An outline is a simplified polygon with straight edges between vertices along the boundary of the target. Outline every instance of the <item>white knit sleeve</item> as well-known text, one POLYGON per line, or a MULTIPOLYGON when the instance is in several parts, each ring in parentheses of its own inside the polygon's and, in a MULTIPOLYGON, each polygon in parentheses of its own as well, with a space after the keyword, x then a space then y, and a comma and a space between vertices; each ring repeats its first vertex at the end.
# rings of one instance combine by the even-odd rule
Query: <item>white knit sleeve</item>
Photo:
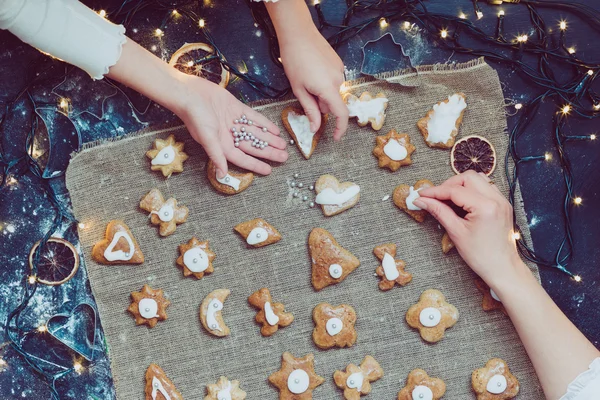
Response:
POLYGON ((76 0, 0 0, 0 29, 7 29, 22 40, 43 52, 83 69, 94 79, 102 79, 104 75, 108 73, 110 67, 116 64, 121 55, 122 45, 126 42, 125 29, 122 25, 115 25, 76 0))
POLYGON ((590 364, 589 369, 578 376, 567 388, 567 393, 559 400, 596 400, 600 398, 600 358, 597 358, 590 364))

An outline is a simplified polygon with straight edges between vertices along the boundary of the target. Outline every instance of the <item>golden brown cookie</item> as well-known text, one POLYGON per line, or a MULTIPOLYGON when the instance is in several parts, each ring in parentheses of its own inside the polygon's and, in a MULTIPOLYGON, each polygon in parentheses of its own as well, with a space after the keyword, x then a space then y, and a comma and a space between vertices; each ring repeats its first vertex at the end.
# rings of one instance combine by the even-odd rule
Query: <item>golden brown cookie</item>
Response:
POLYGON ((327 174, 319 177, 315 184, 315 190, 317 194, 315 199, 315 203, 321 205, 324 216, 333 216, 353 207, 359 201, 360 195, 360 187, 352 182, 345 182, 341 183, 332 175, 327 174))
POLYGON ((423 400, 438 400, 445 394, 446 388, 444 381, 438 378, 429 377, 425 371, 421 369, 415 369, 409 373, 407 380, 406 385, 398 394, 397 400, 412 400, 416 399, 423 400))
POLYGON ((230 169, 225 177, 218 179, 216 173, 216 167, 212 160, 209 160, 206 166, 207 177, 212 186, 221 193, 229 195, 237 194, 248 188, 254 179, 254 175, 252 172, 238 173, 235 172, 230 169))
POLYGON ((411 155, 416 150, 415 146, 411 144, 409 135, 404 133, 398 134, 393 128, 388 134, 379 136, 376 137, 376 145, 373 150, 373 155, 378 158, 378 164, 380 168, 387 168, 393 171, 397 171, 400 167, 412 164, 411 155))
POLYGON ((256 315, 255 319, 257 323, 261 324, 261 334, 264 336, 272 336, 279 328, 288 326, 293 322, 294 318, 292 314, 285 312, 285 306, 281 303, 273 303, 270 292, 267 288, 262 288, 249 296, 248 301, 251 305, 259 310, 256 315))
POLYGON ((212 273, 214 270, 212 263, 216 256, 216 255, 209 247, 208 241, 201 242, 196 238, 194 237, 185 244, 179 245, 180 256, 176 260, 177 265, 182 268, 184 276, 187 277, 191 275, 198 279, 202 279, 204 275, 212 273))
POLYGON ((107 225, 104 238, 96 243, 92 249, 91 255, 92 259, 99 263, 112 265, 119 264, 140 264, 144 262, 144 256, 138 244, 128 226, 121 220, 112 220, 107 225))
POLYGON ((235 225, 234 230, 240 234, 245 240, 247 244, 253 247, 263 247, 277 242, 281 240, 281 236, 277 229, 261 218, 251 220, 235 225))
POLYGON ((327 303, 319 303, 313 310, 313 320, 315 325, 312 336, 315 344, 322 349, 328 349, 334 347, 351 347, 357 341, 357 333, 355 329, 355 325, 357 317, 354 308, 349 305, 345 304, 334 307, 327 303))
POLYGON ((412 202, 419 197, 418 190, 428 188, 435 186, 432 182, 426 179, 423 179, 416 182, 414 186, 410 186, 403 184, 396 187, 393 193, 393 201, 396 206, 404 211, 418 222, 423 222, 427 216, 428 212, 417 207, 412 202))
POLYGON ((411 306, 406 314, 406 320, 409 326, 419 330, 421 337, 426 341, 430 343, 435 343, 441 340, 444 336, 445 331, 456 324, 459 316, 458 310, 452 305, 446 302, 445 297, 440 291, 433 289, 428 289, 422 293, 418 303, 411 306))
POLYGON ((466 101, 466 96, 462 93, 457 93, 444 100, 437 103, 425 116, 417 122, 417 126, 428 146, 434 148, 449 149, 453 147, 460 126, 463 118, 464 112, 467 106, 466 101))
POLYGON ((486 311, 500 310, 506 314, 507 314, 506 310, 498 296, 496 294, 481 278, 477 277, 475 281, 476 286, 481 293, 483 294, 482 305, 483 310, 486 311))
POLYGON ((290 352, 284 352, 282 356, 282 361, 280 370, 270 375, 268 381, 280 391, 279 400, 311 400, 313 390, 324 382, 324 378, 316 374, 314 368, 314 358, 313 354, 309 354, 301 358, 295 358, 290 352))
POLYGON ((177 225, 186 222, 188 215, 188 208, 184 206, 178 206, 175 198, 169 198, 166 202, 160 190, 154 188, 141 199, 139 206, 141 209, 150 213, 150 220, 152 224, 159 226, 159 234, 164 237, 174 233, 177 225))
POLYGON ((206 330, 211 334, 218 337, 224 337, 230 335, 230 330, 224 322, 222 315, 223 304, 231 292, 229 289, 217 289, 207 295, 201 304, 200 309, 200 317, 201 323, 206 330))
POLYGON ((156 325, 158 321, 163 321, 167 319, 166 308, 170 305, 170 301, 164 298, 163 290, 159 289, 155 290, 145 284, 140 292, 131 292, 131 298, 132 302, 128 308, 128 310, 135 318, 136 325, 141 325, 145 324, 152 328, 156 325))
POLYGON ((353 271, 360 265, 360 261, 351 253, 342 247, 329 232, 321 228, 314 228, 309 235, 308 242, 312 265, 312 282, 313 286, 316 290, 320 290, 327 286, 341 282, 353 271))
POLYGON ((187 160, 188 156, 184 151, 184 142, 175 142, 175 138, 172 134, 165 140, 158 138, 154 140, 152 149, 146 152, 146 156, 151 160, 151 171, 161 171, 164 177, 170 177, 172 173, 179 173, 183 171, 183 162, 187 160))
POLYGON ((510 372, 509 368, 504 360, 497 358, 493 358, 486 363, 485 367, 475 370, 472 374, 472 385, 473 389, 477 395, 477 400, 507 400, 515 398, 520 390, 519 382, 515 376, 510 372))
POLYGON ((388 104, 388 99, 384 93, 379 93, 374 97, 368 92, 363 92, 359 98, 350 93, 345 93, 343 96, 343 101, 345 102, 348 109, 350 118, 356 117, 358 125, 364 128, 369 122, 374 130, 380 130, 383 126, 385 119, 385 114, 388 104))
POLYGON ((455 248, 455 246, 453 242, 450 238, 447 232, 444 232, 441 243, 443 253, 446 254, 450 252, 451 250, 455 248))
POLYGON ((383 377, 384 371, 376 360, 368 354, 362 361, 359 367, 353 364, 348 365, 345 372, 337 370, 333 375, 335 384, 344 391, 344 398, 347 400, 359 400, 361 395, 368 395, 371 391, 371 383, 378 380, 383 377))
POLYGON ((320 139, 325 130, 328 116, 325 114, 321 114, 321 124, 318 130, 313 133, 310 129, 310 121, 301 108, 289 106, 282 110, 281 116, 283 124, 305 159, 309 159, 315 150, 320 139))
POLYGON ((404 286, 412 280, 412 274, 405 271, 405 263, 402 259, 395 260, 396 254, 396 244, 388 243, 375 247, 373 251, 376 257, 381 261, 381 265, 376 268, 376 273, 381 279, 379 283, 379 288, 384 291, 390 290, 397 284, 401 286, 404 286))
POLYGON ((207 391, 208 395, 203 400, 242 400, 246 399, 246 392, 242 390, 239 386, 239 381, 235 380, 229 381, 229 379, 223 376, 221 376, 216 384, 211 384, 207 385, 207 391))
POLYGON ((173 383, 166 375, 162 369, 158 365, 153 363, 148 368, 145 375, 146 384, 145 385, 145 400, 183 400, 182 396, 173 383))

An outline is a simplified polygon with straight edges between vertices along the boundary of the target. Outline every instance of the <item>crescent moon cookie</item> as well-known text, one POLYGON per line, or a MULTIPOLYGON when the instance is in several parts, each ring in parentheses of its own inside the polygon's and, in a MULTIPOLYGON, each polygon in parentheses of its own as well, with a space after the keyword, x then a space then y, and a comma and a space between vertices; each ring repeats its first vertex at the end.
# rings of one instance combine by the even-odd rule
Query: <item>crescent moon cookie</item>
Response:
POLYGON ((343 100, 346 104, 348 109, 350 118, 356 117, 358 125, 363 127, 370 123, 373 130, 380 130, 383 126, 385 119, 385 114, 388 104, 388 99, 384 93, 379 93, 374 97, 368 92, 363 92, 359 98, 350 93, 345 93, 343 96, 343 100))
POLYGON ((393 193, 393 201, 396 206, 404 211, 418 222, 423 222, 427 216, 428 212, 419 208, 413 204, 413 201, 420 197, 418 191, 422 189, 429 188, 435 186, 432 182, 426 179, 423 179, 416 182, 414 186, 410 186, 403 184, 396 187, 393 193))
POLYGON ((231 292, 229 289, 217 289, 207 295, 204 299, 200 307, 200 319, 203 326, 210 334, 219 337, 224 337, 230 335, 230 330, 226 325, 222 317, 223 304, 231 292))
POLYGON ((436 148, 449 149, 453 147, 460 126, 462 122, 464 112, 467 106, 466 101, 466 96, 462 93, 458 93, 448 97, 448 99, 437 103, 433 107, 425 116, 417 122, 417 126, 423 136, 426 143, 429 147, 436 148))
POLYGON ((335 307, 327 303, 320 303, 313 310, 313 319, 315 326, 312 335, 314 343, 321 349, 328 349, 335 346, 340 348, 353 346, 357 339, 357 333, 354 326, 357 318, 354 308, 349 305, 345 304, 335 307))
POLYGON ((379 283, 379 288, 384 291, 390 290, 397 284, 401 286, 404 286, 412 280, 412 274, 405 271, 405 262, 399 259, 395 261, 396 253, 396 244, 388 243, 375 247, 373 251, 376 257, 381 261, 381 265, 377 266, 376 273, 381 279, 379 283))
POLYGON ((99 263, 112 265, 119 264, 140 264, 144 262, 144 256, 138 244, 128 226, 121 220, 112 220, 107 225, 104 238, 96 243, 92 249, 91 255, 92 259, 99 263))
POLYGON ((321 205, 324 216, 331 216, 336 215, 356 205, 360 198, 360 187, 352 182, 345 182, 341 183, 332 175, 326 174, 319 177, 315 184, 315 188, 317 195, 315 199, 315 203, 321 205))
POLYGON ((309 159, 315 150, 320 139, 325 130, 328 116, 325 114, 321 114, 321 124, 316 132, 311 132, 309 119, 301 108, 289 106, 283 109, 281 116, 283 124, 301 152, 305 159, 309 159))
POLYGON ((509 368, 504 360, 497 358, 493 358, 486 363, 485 367, 475 370, 472 374, 472 386, 477 396, 477 400, 507 400, 515 398, 520 390, 519 382, 515 376, 510 372, 509 368))
POLYGON ((145 400, 183 400, 182 396, 173 383, 166 375, 162 369, 158 365, 153 363, 147 368, 145 376, 146 383, 145 386, 145 400))
POLYGON ((295 358, 290 352, 283 352, 281 366, 280 370, 272 374, 268 378, 269 382, 279 390, 279 400, 309 400, 313 398, 312 391, 324 382, 324 378, 316 374, 314 367, 314 358, 313 354, 309 354, 301 358, 295 358))
POLYGON ((152 328, 156 325, 158 321, 163 321, 167 319, 166 308, 170 305, 170 301, 164 297, 163 290, 159 289, 154 290, 149 285, 144 285, 140 292, 131 292, 131 299, 132 301, 128 309, 135 319, 136 325, 141 325, 145 324, 152 328))
POLYGON ((262 288, 249 296, 248 301, 253 307, 258 309, 255 319, 257 323, 261 324, 261 334, 264 336, 272 336, 279 328, 288 326, 293 322, 294 318, 292 314, 285 312, 285 306, 281 303, 273 303, 270 292, 267 288, 262 288))
POLYGON ((378 380, 383 377, 384 371, 376 360, 368 354, 362 361, 359 367, 353 364, 348 365, 345 372, 337 370, 333 375, 336 386, 344 391, 344 398, 348 400, 358 400, 360 396, 369 394, 371 391, 371 383, 378 380))
POLYGON ((216 173, 216 167, 213 162, 209 160, 206 167, 207 178, 213 187, 219 192, 224 194, 231 195, 240 193, 248 188, 254 179, 254 174, 250 172, 241 173, 237 173, 230 170, 224 178, 218 179, 216 173))
POLYGON ((208 241, 201 242, 196 238, 194 237, 185 244, 179 245, 180 256, 176 260, 177 265, 182 268, 184 276, 187 277, 192 275, 199 280, 203 278, 205 274, 211 274, 214 270, 212 263, 216 256, 215 253, 210 250, 208 241))
POLYGON ((312 285, 318 291, 330 285, 336 284, 343 281, 346 277, 360 265, 358 258, 342 247, 330 233, 324 229, 320 228, 314 228, 309 235, 308 242, 312 265, 312 285))
POLYGON ((242 390, 239 386, 239 381, 235 380, 229 381, 228 377, 221 376, 216 384, 211 384, 207 385, 207 391, 208 395, 203 400, 242 400, 246 399, 246 392, 242 390))
POLYGON ((139 206, 141 209, 150 213, 150 220, 153 225, 159 225, 159 234, 164 237, 174 233, 177 225, 186 222, 189 211, 187 207, 177 205, 177 200, 173 198, 169 198, 166 202, 159 189, 154 188, 141 199, 139 206))
POLYGON ((187 160, 188 156, 184 151, 184 142, 175 142, 175 138, 172 134, 165 140, 158 138, 154 140, 152 149, 146 152, 146 156, 151 160, 151 171, 161 171, 164 177, 168 178, 173 173, 179 173, 183 171, 183 162, 187 160))
POLYGON ((406 385, 398 394, 397 400, 438 400, 445 394, 446 388, 444 381, 438 378, 429 377, 425 371, 421 369, 415 369, 408 374, 406 385))
POLYGON ((504 313, 507 314, 507 313, 500 299, 497 295, 481 278, 477 277, 475 280, 475 283, 478 290, 483 294, 482 305, 483 310, 486 311, 500 310, 504 313))
POLYGON ((459 312, 454 306, 446 302, 445 296, 439 291, 434 289, 428 289, 422 293, 418 303, 411 306, 406 314, 406 320, 409 326, 419 330, 422 339, 430 343, 436 343, 443 339, 445 331, 455 325, 459 317, 459 312))
POLYGON ((251 220, 235 225, 234 230, 238 233, 245 239, 247 244, 253 247, 263 247, 277 242, 281 240, 281 234, 274 227, 264 220, 260 218, 251 220))
POLYGON ((398 134, 395 130, 391 130, 388 134, 376 137, 376 145, 373 150, 373 155, 378 158, 378 164, 380 168, 387 168, 394 172, 398 170, 400 167, 412 164, 411 155, 416 150, 415 146, 411 144, 409 135, 404 133, 398 134))

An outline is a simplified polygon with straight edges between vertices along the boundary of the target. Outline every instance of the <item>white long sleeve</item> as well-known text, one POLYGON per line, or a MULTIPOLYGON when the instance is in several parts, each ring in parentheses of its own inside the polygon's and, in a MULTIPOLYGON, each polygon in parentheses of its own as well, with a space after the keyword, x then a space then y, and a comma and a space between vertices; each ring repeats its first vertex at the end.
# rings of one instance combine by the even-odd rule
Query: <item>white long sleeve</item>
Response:
POLYGON ((122 46, 126 41, 125 28, 121 25, 115 25, 76 0, 0 0, 0 29, 7 29, 23 41, 42 51, 85 70, 94 79, 101 79, 120 58, 122 46))
POLYGON ((568 387, 567 392, 560 400, 596 400, 600 399, 600 358, 596 358, 590 365, 588 370, 579 375, 568 387))

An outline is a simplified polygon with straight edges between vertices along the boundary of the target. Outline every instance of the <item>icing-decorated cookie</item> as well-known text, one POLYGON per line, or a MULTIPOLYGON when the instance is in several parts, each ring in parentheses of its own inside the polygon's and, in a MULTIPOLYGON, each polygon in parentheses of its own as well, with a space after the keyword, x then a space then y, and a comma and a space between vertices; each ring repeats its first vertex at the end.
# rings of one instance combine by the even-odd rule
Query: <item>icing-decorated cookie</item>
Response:
POLYGON ((384 371, 376 360, 368 354, 362 361, 359 367, 353 364, 348 365, 345 372, 337 370, 333 375, 336 386, 344 391, 344 398, 347 400, 358 400, 360 396, 369 394, 371 391, 371 383, 378 380, 383 377, 384 371))
POLYGON ((347 106, 350 118, 356 117, 358 125, 364 128, 369 122, 374 130, 380 130, 383 126, 385 119, 385 112, 388 105, 388 99, 384 93, 379 93, 374 97, 368 92, 363 92, 359 98, 350 93, 345 93, 343 99, 347 106))
POLYGON ((392 171, 397 171, 400 167, 412 164, 411 155, 416 150, 415 146, 411 144, 409 134, 398 134, 395 130, 391 130, 388 134, 376 137, 376 145, 373 150, 373 155, 378 158, 378 164, 380 168, 388 168, 392 171))
POLYGON ((357 337, 357 333, 354 326, 357 318, 354 308, 349 305, 345 304, 335 307, 327 303, 320 303, 313 310, 313 319, 315 326, 312 336, 315 344, 322 349, 328 349, 334 347, 351 347, 356 341, 357 337))
POLYGON ((285 306, 281 303, 273 303, 270 292, 267 288, 262 288, 249 296, 248 301, 251 305, 259 310, 256 315, 255 319, 257 323, 261 324, 261 334, 264 336, 272 336, 279 328, 288 326, 293 322, 294 318, 292 314, 285 312, 285 306))
POLYGON ((450 252, 451 250, 455 248, 455 246, 453 242, 450 238, 447 232, 444 232, 444 234, 441 241, 441 245, 443 253, 446 254, 450 252))
POLYGON ((315 199, 315 203, 321 205, 324 216, 333 216, 353 207, 359 201, 360 195, 360 187, 354 183, 350 182, 345 182, 341 183, 332 175, 327 174, 319 177, 315 184, 315 190, 317 194, 315 199))
POLYGON ((376 257, 381 261, 381 265, 376 268, 376 273, 381 279, 379 283, 379 289, 386 291, 392 289, 397 284, 401 286, 404 286, 412 280, 412 274, 405 271, 406 264, 402 259, 395 260, 397 248, 395 244, 389 243, 375 247, 373 251, 376 257))
POLYGON ((296 144, 301 153, 306 159, 310 158, 316 148, 317 144, 325 130, 327 121, 327 114, 321 114, 321 124, 316 132, 311 132, 309 119, 301 108, 289 106, 284 108, 281 115, 282 121, 286 129, 296 144))
POLYGON ((156 325, 158 321, 163 321, 167 319, 166 308, 170 305, 170 301, 165 299, 162 289, 157 289, 155 290, 145 284, 140 292, 131 292, 131 303, 128 309, 135 319, 136 325, 141 325, 145 324, 152 328, 156 325))
POLYGON ((216 384, 207 384, 207 395, 203 400, 242 400, 246 399, 246 392, 242 390, 239 386, 239 381, 235 380, 229 381, 228 377, 221 376, 216 384))
POLYGON ((183 171, 183 162, 187 160, 188 156, 184 151, 184 142, 176 142, 174 135, 170 135, 167 139, 163 140, 158 138, 154 140, 152 149, 146 152, 146 156, 151 160, 151 171, 161 171, 164 177, 170 177, 172 173, 179 173, 183 171))
POLYGON ((485 367, 475 370, 472 374, 472 386, 477 396, 477 400, 507 400, 515 398, 519 391, 519 382, 515 376, 510 372, 509 368, 504 360, 497 358, 493 358, 486 363, 485 367))
POLYGON ((333 236, 327 230, 320 228, 314 228, 311 232, 309 236, 308 242, 312 265, 312 282, 313 286, 316 290, 320 290, 330 285, 336 284, 342 281, 353 271, 360 265, 360 261, 351 253, 347 250, 340 246, 333 236))
POLYGON ((207 177, 212 186, 221 193, 229 195, 237 194, 248 188, 254 179, 254 174, 251 172, 239 173, 229 170, 226 176, 221 179, 217 178, 215 165, 210 159, 206 166, 207 177))
POLYGON ((174 233, 177 225, 186 222, 188 215, 188 208, 184 206, 177 206, 177 199, 171 198, 165 201, 165 199, 159 189, 154 188, 141 199, 139 206, 141 209, 150 213, 150 220, 152 224, 159 226, 159 234, 164 237, 174 233))
POLYGON ((290 352, 283 352, 281 366, 280 370, 270 375, 268 381, 280 391, 279 400, 308 400, 312 399, 312 391, 324 382, 324 378, 316 374, 314 367, 314 358, 313 354, 309 354, 301 358, 295 358, 290 352))
POLYGON ((435 147, 445 149, 449 149, 453 147, 460 126, 462 122, 464 112, 467 106, 466 101, 466 96, 462 93, 458 93, 448 97, 448 99, 437 103, 425 116, 417 122, 417 126, 424 138, 426 143, 430 147, 435 147))
POLYGON ((411 306, 406 314, 406 320, 409 326, 419 330, 422 339, 430 343, 436 343, 443 339, 445 331, 455 325, 458 320, 459 314, 458 310, 452 305, 446 302, 445 297, 440 291, 433 289, 428 289, 422 293, 418 303, 411 306))
POLYGON ((193 237, 191 240, 184 244, 179 245, 180 256, 176 260, 177 265, 182 268, 184 276, 188 277, 192 275, 198 279, 202 279, 205 274, 209 274, 214 271, 212 263, 216 256, 214 252, 210 250, 208 241, 200 242, 197 238, 193 237))
POLYGON ((112 220, 107 225, 104 238, 96 243, 92 249, 91 255, 92 259, 101 264, 140 264, 144 262, 144 256, 138 244, 128 226, 121 220, 112 220))
POLYGON ((207 295, 201 304, 200 309, 200 317, 201 323, 206 330, 211 334, 218 337, 224 337, 230 335, 230 330, 225 323, 222 316, 222 310, 224 306, 224 302, 231 292, 229 289, 217 289, 207 295))
POLYGON ((251 220, 235 225, 234 230, 240 234, 245 240, 248 245, 254 247, 263 247, 280 241, 282 237, 278 231, 274 227, 264 220, 260 218, 251 220))
POLYGON ((151 364, 146 371, 145 378, 146 382, 145 387, 145 400, 183 400, 181 393, 176 388, 172 381, 168 378, 162 369, 156 364, 151 364))
POLYGON ((393 193, 393 201, 396 206, 404 211, 418 222, 423 222, 428 214, 428 212, 419 208, 413 204, 414 200, 420 197, 418 191, 422 189, 433 187, 434 185, 431 181, 424 179, 416 182, 414 186, 410 186, 403 184, 396 187, 393 193))
POLYGON ((481 292, 483 296, 482 303, 482 307, 484 311, 500 310, 506 314, 507 314, 506 310, 500 299, 497 295, 481 278, 477 277, 475 280, 476 288, 481 292))
POLYGON ((421 369, 415 369, 408 374, 406 385, 398 394, 397 400, 438 400, 445 394, 446 388, 444 381, 438 378, 429 377, 425 371, 421 369))

